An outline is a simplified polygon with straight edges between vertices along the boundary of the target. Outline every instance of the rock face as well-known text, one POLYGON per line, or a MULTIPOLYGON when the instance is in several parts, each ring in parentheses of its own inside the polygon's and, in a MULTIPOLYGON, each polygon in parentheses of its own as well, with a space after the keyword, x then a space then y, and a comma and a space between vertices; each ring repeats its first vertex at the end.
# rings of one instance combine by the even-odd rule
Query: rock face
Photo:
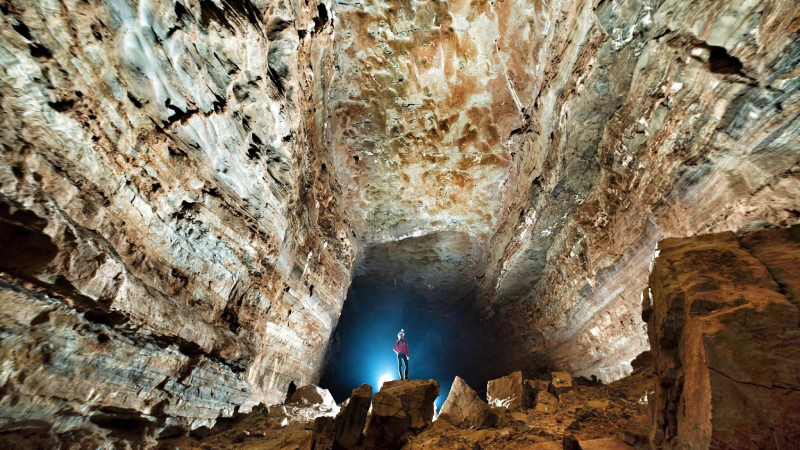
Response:
POLYGON ((760 231, 740 236, 728 232, 683 239, 666 239, 659 244, 659 255, 654 264, 649 288, 644 297, 644 313, 659 383, 651 403, 651 443, 667 448, 790 448, 800 440, 800 340, 800 225, 791 228, 760 231))
POLYGON ((346 405, 336 417, 334 431, 335 436, 334 440, 337 445, 344 448, 353 448, 359 443, 365 426, 369 411, 372 398, 372 386, 363 383, 359 388, 354 389, 346 405))
POLYGON ((558 2, 493 2, 464 15, 452 15, 457 42, 470 49, 469 36, 489 23, 499 51, 457 60, 460 68, 481 57, 492 62, 493 74, 506 74, 518 100, 523 123, 517 133, 500 133, 511 158, 497 225, 487 247, 490 253, 475 304, 486 324, 474 333, 487 337, 486 354, 497 356, 482 366, 492 368, 486 379, 519 369, 534 372, 546 366, 610 382, 631 371, 630 360, 649 347, 638 299, 647 282, 648 265, 660 238, 753 228, 769 223, 785 226, 797 223, 800 198, 800 171, 797 138, 800 133, 800 79, 797 62, 800 57, 796 27, 800 4, 782 1, 742 2, 672 0, 602 1, 558 2))
POLYGON ((431 424, 434 413, 434 402, 439 393, 439 384, 434 380, 395 380, 384 383, 380 391, 373 397, 371 414, 365 435, 365 449, 387 449, 398 448, 404 440, 407 432, 413 430, 418 430, 431 424))
POLYGON ((352 276, 370 285, 370 299, 394 289, 409 312, 446 313, 452 329, 469 330, 473 340, 455 360, 487 355, 467 378, 487 380, 518 370, 536 374, 555 369, 610 382, 632 371, 631 359, 649 347, 639 301, 656 244, 662 238, 797 224, 800 219, 800 82, 799 3, 779 0, 592 0, 424 1, 150 0, 3 0, 0 4, 0 297, 0 353, 6 363, 0 369, 0 426, 39 424, 55 436, 80 428, 107 436, 124 429, 142 435, 207 426, 259 403, 280 403, 291 386, 318 382, 352 276))
POLYGON ((335 417, 325 416, 314 419, 311 441, 311 450, 336 450, 355 448, 360 442, 367 419, 370 407, 372 389, 370 385, 365 384, 353 390, 349 399, 342 405, 341 410, 335 417))
POLYGON ((310 450, 332 450, 334 447, 334 417, 324 416, 315 419, 313 423, 312 435, 311 439, 310 450))
POLYGON ((481 399, 476 392, 469 387, 463 379, 456 377, 451 387, 447 398, 439 411, 438 420, 444 420, 454 425, 459 426, 478 428, 489 427, 493 426, 496 421, 497 417, 486 402, 481 399))
POLYGON ((0 298, 4 307, 0 315, 3 394, 0 423, 45 421, 59 434, 79 425, 112 432, 127 423, 140 429, 190 428, 212 424, 216 418, 247 410, 259 402, 281 402, 291 381, 301 385, 316 381, 350 281, 354 251, 325 138, 326 86, 332 75, 330 3, 293 5, 287 2, 134 0, 36 2, 13 0, 2 2, 0 26, 0 110, 0 298), (57 422, 62 411, 71 411, 69 421, 57 422))
POLYGON ((515 372, 507 376, 489 381, 487 385, 487 399, 490 405, 497 407, 503 407, 510 411, 523 411, 530 406, 530 400, 528 396, 528 391, 522 372, 515 372))
POLYGON ((474 327, 486 348, 467 352, 489 355, 481 379, 493 379, 519 369, 532 373, 556 369, 609 382, 631 372, 630 360, 649 347, 639 303, 656 243, 663 238, 797 223, 800 204, 800 163, 795 142, 800 132, 797 18, 800 12, 797 2, 773 0, 758 2, 707 0, 564 1, 446 2, 394 2, 377 0, 364 7, 341 3, 335 48, 339 72, 332 85, 331 122, 335 170, 340 177, 348 217, 365 247, 358 280, 377 298, 397 291, 409 299, 406 309, 446 311, 474 327))
POLYGON ((558 398, 554 396, 554 395, 547 391, 539 391, 535 397, 535 410, 538 412, 545 412, 552 411, 558 404, 558 398))
POLYGON ((291 404, 314 405, 319 405, 326 408, 332 409, 337 407, 335 401, 329 391, 314 385, 307 385, 297 389, 294 394, 290 397, 289 402, 291 404))
POLYGON ((572 375, 566 372, 553 372, 551 375, 552 379, 549 385, 549 391, 557 397, 571 391, 576 387, 576 383, 572 375))

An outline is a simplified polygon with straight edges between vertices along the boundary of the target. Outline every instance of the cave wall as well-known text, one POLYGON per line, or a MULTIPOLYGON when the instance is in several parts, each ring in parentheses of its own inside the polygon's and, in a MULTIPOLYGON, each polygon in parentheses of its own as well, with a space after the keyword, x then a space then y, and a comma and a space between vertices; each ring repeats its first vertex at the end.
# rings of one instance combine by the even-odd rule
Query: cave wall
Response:
POLYGON ((650 438, 654 448, 704 449, 709 448, 793 448, 800 438, 800 328, 800 226, 738 234, 727 232, 683 238, 666 239, 659 244, 648 286, 643 296, 643 318, 647 321, 649 339, 658 381, 649 402, 650 438))
POLYGON ((785 226, 797 223, 800 209, 800 150, 796 138, 800 133, 800 41, 797 2, 641 0, 621 2, 495 2, 497 12, 508 11, 508 29, 498 43, 508 57, 507 64, 519 97, 528 118, 521 132, 510 137, 517 152, 511 168, 502 221, 490 241, 490 254, 478 306, 489 348, 511 350, 491 353, 485 364, 497 376, 517 369, 535 371, 545 365, 611 381, 630 372, 629 361, 648 347, 645 324, 640 319, 640 294, 646 284, 648 267, 659 239, 709 232, 755 229, 766 224, 785 226), (514 39, 525 33, 537 39, 514 39), (527 74, 531 59, 537 71, 527 74))
POLYGON ((316 382, 349 285, 357 246, 343 216, 325 134, 332 59, 328 50, 334 34, 331 4, 294 1, 180 0, 37 1, 5 0, 0 2, 0 146, 0 289, 1 415, 6 430, 15 419, 29 425, 60 417, 53 430, 60 433, 90 421, 101 428, 198 427, 258 403, 282 401, 289 383, 304 384, 316 382))
POLYGON ((152 426, 198 426, 261 401, 278 402, 290 381, 300 384, 317 381, 362 244, 367 247, 360 272, 376 286, 422 291, 416 309, 453 311, 486 348, 468 350, 489 377, 553 367, 610 381, 630 371, 629 361, 648 346, 639 300, 656 244, 662 238, 796 223, 800 217, 800 105, 800 6, 790 1, 592 0, 321 3, 251 0, 50 0, 46 1, 0 0, 0 125, 0 225, 2 324, 4 416, 36 420, 69 409, 108 425, 107 415, 127 414, 152 426))
MULTIPOLYGON (((330 99, 334 162, 345 195, 343 205, 359 239, 393 265, 393 254, 379 251, 386 246, 413 246, 423 238, 438 255, 414 254, 406 284, 433 297, 448 297, 444 311, 459 310, 466 328, 480 322, 474 332, 486 338, 480 364, 489 379, 520 369, 535 373, 547 366, 612 381, 631 371, 629 362, 648 346, 639 300, 656 243, 666 237, 796 223, 800 217, 800 151, 797 147, 800 44, 797 3, 778 0, 757 2, 711 0, 553 1, 376 1, 338 5, 342 22, 334 42, 337 68, 330 99), (434 269, 448 266, 471 294, 450 294, 434 269), (441 257, 461 251, 448 237, 454 231, 468 234, 471 250, 463 257, 441 257)), ((383 274, 366 259, 361 271, 373 275, 375 284, 389 286, 405 280, 383 274)), ((429 298, 417 307, 430 308, 429 298)))

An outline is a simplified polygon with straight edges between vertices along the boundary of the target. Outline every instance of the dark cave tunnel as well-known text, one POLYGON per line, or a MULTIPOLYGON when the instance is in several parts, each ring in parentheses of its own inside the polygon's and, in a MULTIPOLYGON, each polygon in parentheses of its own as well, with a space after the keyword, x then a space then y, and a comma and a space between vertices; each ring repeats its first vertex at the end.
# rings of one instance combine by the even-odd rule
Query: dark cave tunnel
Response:
POLYGON ((444 232, 370 247, 349 289, 339 321, 333 336, 320 386, 330 390, 336 401, 343 401, 362 383, 370 384, 376 393, 383 379, 399 379, 396 356, 393 347, 400 329, 404 329, 409 346, 409 379, 435 379, 440 384, 440 394, 436 401, 437 408, 441 407, 456 376, 463 378, 480 392, 488 379, 485 365, 489 359, 480 346, 477 320, 468 307, 474 298, 477 286, 452 267, 465 265, 471 244, 467 236, 460 233, 444 232))
POLYGON ((356 277, 350 287, 340 320, 333 337, 327 363, 320 383, 321 387, 329 389, 338 403, 347 399, 352 390, 364 383, 372 385, 374 393, 379 390, 381 381, 399 379, 396 356, 393 347, 400 329, 404 329, 409 346, 409 379, 436 379, 440 385, 440 395, 436 401, 437 409, 441 407, 455 376, 460 376, 473 385, 484 381, 472 367, 479 358, 469 351, 471 338, 468 330, 459 326, 455 317, 415 308, 415 294, 409 290, 377 287, 360 277, 356 277))

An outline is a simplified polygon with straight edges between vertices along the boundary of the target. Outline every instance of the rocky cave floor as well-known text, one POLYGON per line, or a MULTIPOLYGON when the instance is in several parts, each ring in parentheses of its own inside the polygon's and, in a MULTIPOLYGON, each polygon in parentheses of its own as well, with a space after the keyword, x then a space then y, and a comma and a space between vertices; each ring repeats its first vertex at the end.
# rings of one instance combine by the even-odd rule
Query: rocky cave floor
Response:
MULTIPOLYGON (((573 383, 574 388, 557 397, 546 391, 532 392, 526 406, 520 408, 497 406, 487 408, 497 417, 489 423, 478 426, 469 426, 467 418, 461 423, 440 417, 418 429, 405 432, 399 440, 402 450, 439 449, 457 450, 500 449, 620 449, 644 447, 648 444, 646 419, 647 399, 653 393, 656 379, 650 366, 639 367, 629 376, 608 385, 599 384, 573 383)), ((330 404, 325 395, 317 404, 290 403, 264 408, 255 408, 253 412, 218 424, 212 429, 159 440, 156 448, 160 450, 215 449, 310 449, 315 450, 345 447, 326 444, 324 437, 319 439, 315 430, 314 418, 332 415, 340 411, 339 406, 330 404)), ((362 434, 357 445, 349 448, 391 448, 391 444, 376 445, 365 442, 362 434)), ((461 408, 467 410, 471 405, 462 403, 461 408)), ((369 416, 365 431, 371 426, 369 416)), ((475 403, 483 403, 482 399, 474 399, 475 403)), ((450 395, 457 395, 455 387, 450 395)))

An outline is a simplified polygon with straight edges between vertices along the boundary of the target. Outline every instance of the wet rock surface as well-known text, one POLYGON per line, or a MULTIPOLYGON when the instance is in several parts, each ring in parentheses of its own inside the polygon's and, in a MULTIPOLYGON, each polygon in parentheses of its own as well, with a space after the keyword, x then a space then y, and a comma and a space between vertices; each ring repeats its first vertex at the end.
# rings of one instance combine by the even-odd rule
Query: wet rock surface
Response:
POLYGON ((800 367, 800 312, 796 295, 799 290, 800 226, 790 228, 760 231, 741 236, 725 233, 662 241, 650 278, 649 290, 645 294, 645 314, 648 318, 648 331, 659 381, 651 407, 650 437, 653 444, 667 448, 789 448, 800 439, 800 389, 797 376, 800 367))

